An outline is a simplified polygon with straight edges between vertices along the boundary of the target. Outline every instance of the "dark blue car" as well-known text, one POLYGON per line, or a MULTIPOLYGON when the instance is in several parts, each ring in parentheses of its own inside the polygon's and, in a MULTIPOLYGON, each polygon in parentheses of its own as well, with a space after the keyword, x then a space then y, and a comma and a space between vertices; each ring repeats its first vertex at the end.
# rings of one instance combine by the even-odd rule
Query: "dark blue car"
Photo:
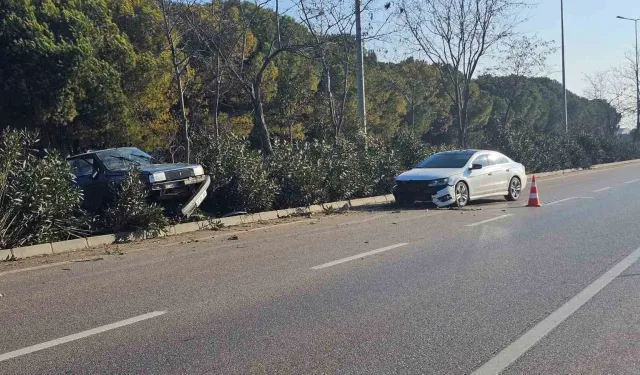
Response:
POLYGON ((94 151, 72 156, 67 159, 76 177, 76 183, 84 190, 84 207, 90 210, 95 210, 107 203, 112 197, 113 191, 112 186, 122 181, 126 172, 134 166, 141 170, 141 180, 148 185, 149 198, 156 201, 169 200, 176 203, 183 203, 181 210, 183 215, 188 216, 201 204, 207 194, 207 189, 210 184, 210 177, 205 174, 200 164, 158 163, 149 155, 135 147, 123 147, 94 151))

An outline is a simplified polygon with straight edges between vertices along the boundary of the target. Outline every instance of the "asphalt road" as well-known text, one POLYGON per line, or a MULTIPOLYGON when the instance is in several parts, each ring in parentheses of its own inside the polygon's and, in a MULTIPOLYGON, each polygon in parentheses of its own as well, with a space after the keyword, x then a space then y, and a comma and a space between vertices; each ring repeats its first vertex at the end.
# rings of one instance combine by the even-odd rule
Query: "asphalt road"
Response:
POLYGON ((41 269, 0 267, 0 374, 235 374, 303 374, 316 373, 375 374, 379 373, 436 374, 506 373, 511 374, 636 374, 640 372, 640 254, 640 203, 640 163, 538 180, 544 208, 524 208, 526 194, 515 204, 496 199, 473 205, 464 211, 433 211, 422 207, 400 211, 390 208, 311 219, 259 228, 239 234, 237 240, 205 233, 130 245, 124 255, 111 255, 95 261, 50 264, 41 269))

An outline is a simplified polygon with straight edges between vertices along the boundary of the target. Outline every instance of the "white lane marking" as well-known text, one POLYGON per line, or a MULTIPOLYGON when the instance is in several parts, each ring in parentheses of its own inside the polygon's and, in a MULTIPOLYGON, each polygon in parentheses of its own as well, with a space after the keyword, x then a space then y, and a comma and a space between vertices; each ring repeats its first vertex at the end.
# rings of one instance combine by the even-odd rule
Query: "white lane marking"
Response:
POLYGON ((597 193, 605 191, 612 189, 612 187, 606 187, 596 190, 592 191, 595 193, 597 193))
POLYGON ((559 200, 546 203, 545 203, 542 205, 548 206, 553 205, 564 202, 577 199, 593 199, 593 197, 571 197, 567 198, 559 200))
POLYGON ((512 214, 507 214, 503 215, 488 219, 478 222, 466 225, 468 227, 472 227, 495 221, 498 220, 512 216, 514 215, 512 214))
POLYGON ((625 184, 629 184, 634 183, 640 181, 640 179, 635 179, 633 180, 629 180, 631 181, 622 182, 625 184))
POLYGON ((379 219, 379 218, 388 217, 388 214, 379 214, 381 215, 376 215, 368 218, 362 219, 358 219, 345 222, 336 224, 336 227, 340 226, 344 226, 348 225, 365 223, 371 221, 379 219))
POLYGON ((49 341, 35 345, 10 352, 4 354, 0 354, 0 362, 56 346, 84 338, 118 328, 156 317, 157 317, 166 313, 166 311, 157 311, 145 314, 117 322, 74 334, 49 341))
POLYGON ((640 248, 638 248, 622 260, 607 271, 587 287, 540 322, 482 366, 472 373, 472 375, 498 374, 514 362, 560 324, 568 318, 628 268, 640 259, 640 248))
POLYGON ((47 264, 38 266, 31 267, 12 270, 8 271, 0 272, 0 276, 29 271, 43 269, 54 267, 71 263, 71 261, 61 261, 63 262, 51 263, 47 264))
POLYGON ((446 213, 446 211, 440 211, 438 212, 430 213, 404 218, 394 220, 395 223, 397 223, 414 220, 429 217, 440 215, 446 213))
POLYGON ((317 266, 311 267, 311 269, 316 270, 329 267, 343 263, 380 253, 397 248, 408 245, 408 243, 400 243, 393 245, 374 250, 362 253, 352 256, 344 258, 334 261, 322 264, 317 266))

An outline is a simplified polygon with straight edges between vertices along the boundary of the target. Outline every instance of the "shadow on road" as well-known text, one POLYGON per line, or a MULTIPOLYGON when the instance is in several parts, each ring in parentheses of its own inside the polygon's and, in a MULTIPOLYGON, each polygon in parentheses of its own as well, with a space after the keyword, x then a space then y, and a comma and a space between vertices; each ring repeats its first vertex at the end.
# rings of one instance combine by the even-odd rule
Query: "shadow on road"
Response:
POLYGON ((383 212, 406 211, 439 210, 476 211, 486 209, 506 209, 525 208, 526 202, 521 201, 509 202, 500 198, 496 198, 494 199, 482 199, 469 202, 468 205, 463 208, 452 207, 442 208, 438 208, 435 204, 428 202, 415 202, 414 204, 406 206, 401 206, 395 203, 370 205, 355 207, 350 208, 350 211, 361 212, 383 212))

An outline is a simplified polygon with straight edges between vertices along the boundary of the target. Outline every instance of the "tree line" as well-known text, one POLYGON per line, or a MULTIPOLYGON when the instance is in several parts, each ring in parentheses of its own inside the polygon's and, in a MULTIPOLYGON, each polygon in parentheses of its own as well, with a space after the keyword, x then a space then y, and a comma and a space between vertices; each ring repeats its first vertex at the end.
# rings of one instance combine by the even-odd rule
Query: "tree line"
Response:
MULTIPOLYGON (((229 134, 250 139, 253 148, 271 154, 275 138, 292 142, 354 138, 363 131, 357 112, 355 78, 354 13, 350 2, 339 0, 297 0, 290 9, 279 9, 278 0, 243 2, 233 0, 205 2, 185 0, 89 0, 64 1, 0 0, 0 128, 38 129, 45 144, 72 154, 86 149, 130 145, 157 152, 172 160, 192 160, 195 139, 229 134)), ((562 92, 559 82, 540 76, 552 44, 514 34, 518 3, 505 0, 464 0, 411 2, 406 0, 397 4, 365 2, 361 12, 372 15, 365 29, 365 40, 383 44, 387 35, 404 32, 409 45, 416 47, 416 55, 397 62, 380 61, 373 49, 364 52, 368 137, 388 138, 400 131, 412 132, 426 143, 498 148, 501 135, 513 131, 554 134, 562 131, 562 92), (499 67, 481 72, 478 65, 489 51, 495 51, 499 67)), ((568 101, 571 132, 611 137, 618 128, 621 115, 605 98, 589 100, 569 92, 568 101)))

